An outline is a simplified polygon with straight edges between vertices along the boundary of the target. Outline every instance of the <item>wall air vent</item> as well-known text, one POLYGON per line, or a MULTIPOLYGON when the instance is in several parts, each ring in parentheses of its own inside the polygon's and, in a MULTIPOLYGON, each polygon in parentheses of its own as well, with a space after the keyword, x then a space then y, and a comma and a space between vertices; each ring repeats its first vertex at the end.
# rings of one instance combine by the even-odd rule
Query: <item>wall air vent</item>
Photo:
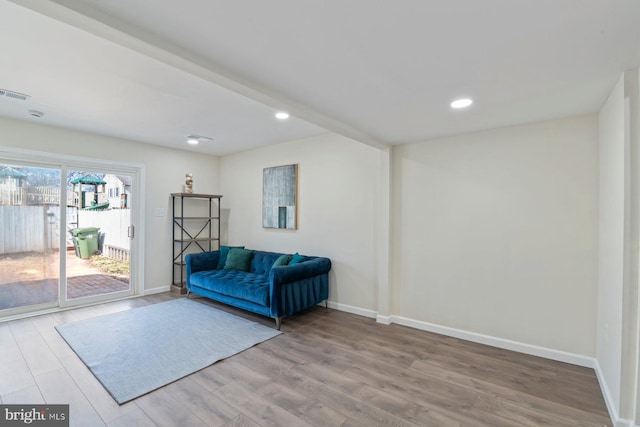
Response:
POLYGON ((7 97, 24 101, 31 97, 28 95, 13 91, 0 88, 0 96, 7 97))

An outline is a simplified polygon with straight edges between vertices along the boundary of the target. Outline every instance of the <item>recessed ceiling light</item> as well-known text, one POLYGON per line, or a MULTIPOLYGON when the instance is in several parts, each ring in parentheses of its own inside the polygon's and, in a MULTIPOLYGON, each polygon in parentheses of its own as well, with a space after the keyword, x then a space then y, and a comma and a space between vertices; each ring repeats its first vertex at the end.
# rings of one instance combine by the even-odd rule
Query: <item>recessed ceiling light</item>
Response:
POLYGON ((457 109, 469 107, 473 102, 471 99, 467 98, 462 98, 454 101, 450 104, 452 108, 457 109))
POLYGON ((284 120, 289 118, 289 114, 285 112, 279 112, 275 114, 275 117, 281 120, 284 120))
POLYGON ((192 145, 196 145, 201 142, 206 142, 213 141, 213 138, 205 136, 193 134, 191 134, 186 136, 187 142, 192 145))

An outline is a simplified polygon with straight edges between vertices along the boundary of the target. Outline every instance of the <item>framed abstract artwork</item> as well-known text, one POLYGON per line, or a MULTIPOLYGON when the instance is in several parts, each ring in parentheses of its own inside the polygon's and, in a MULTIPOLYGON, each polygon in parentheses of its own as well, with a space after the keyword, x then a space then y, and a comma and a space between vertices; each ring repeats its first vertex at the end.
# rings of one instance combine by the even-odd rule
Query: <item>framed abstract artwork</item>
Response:
POLYGON ((263 173, 263 212, 262 219, 264 228, 289 229, 297 229, 297 164, 283 166, 264 168, 263 173))

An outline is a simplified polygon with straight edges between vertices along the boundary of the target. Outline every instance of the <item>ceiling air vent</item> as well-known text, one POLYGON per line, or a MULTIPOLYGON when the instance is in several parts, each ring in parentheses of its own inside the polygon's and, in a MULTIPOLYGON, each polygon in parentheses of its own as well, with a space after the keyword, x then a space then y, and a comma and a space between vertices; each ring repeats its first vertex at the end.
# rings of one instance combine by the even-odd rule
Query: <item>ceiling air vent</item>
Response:
POLYGON ((0 88, 0 96, 2 96, 16 99, 24 101, 28 99, 30 96, 28 95, 0 88))

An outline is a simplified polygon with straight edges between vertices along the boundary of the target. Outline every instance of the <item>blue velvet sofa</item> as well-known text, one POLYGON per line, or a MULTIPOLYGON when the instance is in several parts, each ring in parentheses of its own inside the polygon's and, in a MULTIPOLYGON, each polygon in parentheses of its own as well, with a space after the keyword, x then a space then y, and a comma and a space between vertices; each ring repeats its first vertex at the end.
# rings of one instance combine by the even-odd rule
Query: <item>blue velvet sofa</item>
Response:
POLYGON ((274 262, 283 254, 254 250, 247 271, 219 268, 220 251, 215 251, 189 254, 185 257, 187 297, 191 292, 220 302, 275 319, 277 329, 280 329, 282 317, 296 313, 328 300, 328 273, 331 268, 331 260, 323 257, 305 256, 303 261, 292 265, 273 266, 274 262))

